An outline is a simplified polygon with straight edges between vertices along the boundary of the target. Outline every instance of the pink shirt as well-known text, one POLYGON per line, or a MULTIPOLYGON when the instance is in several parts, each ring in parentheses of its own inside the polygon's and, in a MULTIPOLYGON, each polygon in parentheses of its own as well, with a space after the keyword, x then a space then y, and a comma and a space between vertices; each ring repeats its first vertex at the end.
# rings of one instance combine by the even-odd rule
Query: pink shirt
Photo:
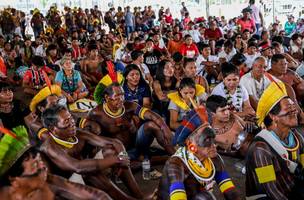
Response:
POLYGON ((250 31, 252 34, 253 30, 254 26, 255 28, 255 21, 252 19, 244 21, 242 18, 238 20, 237 23, 237 24, 241 26, 241 32, 242 32, 246 29, 250 31))

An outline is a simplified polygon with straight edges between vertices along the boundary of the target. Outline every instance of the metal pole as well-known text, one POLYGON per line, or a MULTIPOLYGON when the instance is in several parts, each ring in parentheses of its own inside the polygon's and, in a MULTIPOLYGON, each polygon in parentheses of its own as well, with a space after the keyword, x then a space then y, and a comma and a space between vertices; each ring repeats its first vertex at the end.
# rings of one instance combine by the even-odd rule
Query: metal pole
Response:
POLYGON ((208 20, 209 16, 209 0, 206 0, 206 5, 205 3, 206 9, 206 17, 208 20))
POLYGON ((273 24, 275 21, 275 0, 272 1, 273 5, 273 24))

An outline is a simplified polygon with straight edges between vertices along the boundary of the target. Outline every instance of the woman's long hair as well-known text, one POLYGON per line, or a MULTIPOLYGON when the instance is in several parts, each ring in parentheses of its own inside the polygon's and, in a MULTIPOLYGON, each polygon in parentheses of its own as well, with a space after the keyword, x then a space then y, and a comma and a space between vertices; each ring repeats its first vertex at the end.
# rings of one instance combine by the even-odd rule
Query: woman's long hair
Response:
POLYGON ((138 71, 140 75, 140 79, 138 85, 143 85, 147 84, 142 75, 141 71, 137 65, 133 64, 128 64, 130 65, 127 65, 125 69, 123 74, 124 78, 124 84, 128 84, 127 83, 128 80, 126 79, 128 75, 132 70, 136 70, 138 71))
POLYGON ((182 96, 180 92, 180 90, 186 87, 192 88, 196 89, 196 85, 194 80, 191 78, 183 78, 180 83, 179 87, 178 88, 178 92, 180 96, 181 98, 182 96))
MULTIPOLYGON (((165 87, 165 78, 164 71, 165 65, 169 62, 171 61, 167 60, 162 60, 159 64, 157 69, 156 71, 156 75, 155 79, 159 81, 160 84, 162 89, 165 87)), ((170 79, 170 80, 172 84, 170 85, 176 87, 177 80, 173 75, 170 79)))

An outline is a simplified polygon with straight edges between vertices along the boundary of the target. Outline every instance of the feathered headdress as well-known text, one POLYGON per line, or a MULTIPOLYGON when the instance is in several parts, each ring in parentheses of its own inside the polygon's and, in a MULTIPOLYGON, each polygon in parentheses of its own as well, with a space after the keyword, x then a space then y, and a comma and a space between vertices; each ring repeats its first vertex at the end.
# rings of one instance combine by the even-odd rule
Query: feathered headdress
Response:
POLYGON ((98 104, 102 104, 103 100, 103 98, 102 100, 104 90, 109 86, 114 83, 118 83, 121 85, 123 82, 123 75, 120 73, 115 71, 114 66, 114 65, 111 61, 107 61, 106 64, 107 64, 108 74, 103 77, 99 82, 95 89, 94 94, 94 99, 97 103, 98 104))
MULTIPOLYGON (((168 98, 172 101, 178 106, 184 110, 190 110, 189 106, 182 100, 178 92, 172 92, 167 95, 168 98)), ((195 85, 196 94, 195 92, 196 97, 202 95, 204 92, 205 94, 205 88, 202 86, 198 84, 195 85)))
POLYGON ((176 131, 174 139, 174 144, 178 144, 181 146, 185 145, 185 141, 189 135, 200 127, 209 125, 208 118, 208 114, 205 107, 201 105, 198 106, 192 99, 190 99, 191 103, 192 104, 194 109, 189 112, 184 118, 181 123, 181 124, 176 131))
POLYGON ((280 81, 278 82, 272 78, 272 76, 266 72, 265 75, 271 82, 271 83, 264 91, 258 103, 256 114, 258 120, 258 124, 260 127, 263 123, 265 118, 274 106, 282 99, 287 96, 287 92, 284 83, 280 81))
POLYGON ((13 132, 6 129, 4 127, 0 127, 0 131, 5 134, 1 139, 0 142, 0 176, 4 175, 11 166, 29 149, 31 145, 30 146, 27 130, 24 126, 19 126, 15 128, 13 128, 13 132))
POLYGON ((49 96, 53 94, 57 96, 60 96, 61 94, 61 90, 60 86, 56 85, 51 85, 49 81, 49 79, 46 79, 47 86, 40 90, 33 98, 31 102, 29 107, 30 107, 31 112, 34 112, 36 109, 37 104, 44 100, 49 96))

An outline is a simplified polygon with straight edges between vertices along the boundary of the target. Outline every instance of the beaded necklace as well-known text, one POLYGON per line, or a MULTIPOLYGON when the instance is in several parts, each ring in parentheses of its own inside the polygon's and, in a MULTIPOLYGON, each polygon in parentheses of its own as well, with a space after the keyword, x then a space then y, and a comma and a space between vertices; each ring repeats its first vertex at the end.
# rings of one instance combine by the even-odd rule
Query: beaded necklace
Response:
POLYGON ((237 99, 235 105, 233 105, 233 101, 232 96, 229 92, 229 91, 225 85, 224 87, 224 91, 226 96, 227 102, 228 105, 233 108, 237 111, 240 111, 241 110, 242 102, 242 91, 240 86, 238 85, 236 89, 236 95, 237 99))
POLYGON ((64 70, 63 71, 64 77, 64 81, 68 87, 69 93, 73 93, 75 91, 76 87, 76 83, 75 83, 76 81, 74 79, 74 71, 73 69, 72 74, 70 78, 68 78, 68 77, 64 70))
POLYGON ((258 98, 260 98, 263 93, 263 92, 265 88, 265 81, 263 77, 262 78, 262 86, 260 89, 259 86, 258 88, 257 81, 254 77, 252 73, 251 74, 252 78, 254 79, 254 83, 257 95, 258 98))
POLYGON ((103 109, 106 115, 107 114, 109 117, 114 118, 118 118, 122 116, 125 112, 125 108, 124 106, 116 112, 115 113, 110 110, 107 104, 108 103, 104 103, 103 105, 103 109))
POLYGON ((76 144, 77 144, 79 140, 78 139, 76 136, 69 138, 68 141, 63 140, 58 138, 51 133, 49 133, 56 143, 60 145, 70 149, 71 148, 76 144))

